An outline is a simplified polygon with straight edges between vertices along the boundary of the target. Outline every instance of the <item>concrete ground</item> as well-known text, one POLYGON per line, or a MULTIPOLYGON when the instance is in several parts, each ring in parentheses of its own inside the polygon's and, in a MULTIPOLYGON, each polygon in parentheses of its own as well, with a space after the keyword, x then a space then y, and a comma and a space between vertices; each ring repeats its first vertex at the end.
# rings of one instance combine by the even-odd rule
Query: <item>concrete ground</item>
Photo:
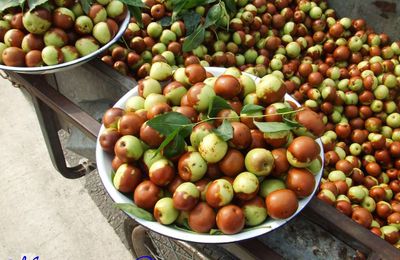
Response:
MULTIPOLYGON (((62 177, 52 166, 39 126, 34 109, 23 95, 20 90, 13 88, 7 81, 1 80, 0 85, 0 159, 0 259, 20 259, 27 254, 29 260, 38 255, 42 259, 132 259, 132 256, 110 224, 116 214, 105 215, 96 204, 93 194, 97 194, 98 199, 108 208, 110 203, 98 181, 96 171, 83 179, 69 180, 62 177), (88 186, 87 179, 93 184, 88 186)), ((114 225, 124 226, 123 219, 114 225)))

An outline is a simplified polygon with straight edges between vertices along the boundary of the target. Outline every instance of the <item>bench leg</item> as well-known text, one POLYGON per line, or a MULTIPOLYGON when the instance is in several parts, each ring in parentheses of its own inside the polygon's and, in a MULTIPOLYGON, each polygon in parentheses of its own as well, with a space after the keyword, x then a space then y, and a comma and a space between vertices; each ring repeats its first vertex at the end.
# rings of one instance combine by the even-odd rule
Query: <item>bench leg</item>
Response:
POLYGON ((58 134, 58 132, 60 129, 58 118, 56 113, 43 102, 35 97, 31 96, 38 118, 44 139, 50 156, 53 164, 57 171, 60 172, 63 177, 70 179, 75 179, 79 178, 83 176, 89 171, 95 168, 91 165, 86 165, 80 164, 76 166, 72 167, 67 166, 64 154, 58 134))

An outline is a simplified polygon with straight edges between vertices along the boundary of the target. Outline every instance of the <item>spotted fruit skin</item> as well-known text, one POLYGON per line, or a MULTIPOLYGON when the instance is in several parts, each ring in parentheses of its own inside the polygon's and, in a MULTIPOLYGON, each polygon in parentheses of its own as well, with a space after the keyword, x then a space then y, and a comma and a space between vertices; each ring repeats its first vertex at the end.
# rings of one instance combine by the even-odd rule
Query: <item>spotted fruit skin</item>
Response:
POLYGON ((199 146, 199 151, 202 157, 209 163, 216 163, 220 161, 225 155, 228 149, 228 145, 227 142, 223 141, 219 136, 214 133, 209 133, 211 134, 206 135, 200 143, 199 146))

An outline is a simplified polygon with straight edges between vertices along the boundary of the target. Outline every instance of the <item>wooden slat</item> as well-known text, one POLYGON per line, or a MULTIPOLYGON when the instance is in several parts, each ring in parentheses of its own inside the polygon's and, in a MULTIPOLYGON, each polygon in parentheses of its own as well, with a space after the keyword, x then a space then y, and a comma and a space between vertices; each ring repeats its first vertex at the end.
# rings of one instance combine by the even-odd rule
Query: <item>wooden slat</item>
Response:
POLYGON ((400 259, 400 252, 394 247, 365 228, 361 226, 346 216, 337 211, 335 208, 321 201, 317 198, 313 198, 305 209, 301 213, 310 220, 323 228, 351 247, 368 255, 374 253, 374 257, 377 255, 383 259, 400 259))

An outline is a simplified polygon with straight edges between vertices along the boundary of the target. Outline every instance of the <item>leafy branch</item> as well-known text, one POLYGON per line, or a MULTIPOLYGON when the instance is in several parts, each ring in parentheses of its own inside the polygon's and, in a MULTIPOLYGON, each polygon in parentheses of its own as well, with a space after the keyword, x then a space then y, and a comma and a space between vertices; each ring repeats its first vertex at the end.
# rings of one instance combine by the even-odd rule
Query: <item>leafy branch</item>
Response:
POLYGON ((241 115, 233 117, 217 117, 218 112, 224 109, 232 109, 230 105, 222 98, 215 95, 209 104, 207 118, 196 123, 192 123, 186 116, 177 112, 169 112, 155 117, 147 122, 148 125, 166 137, 158 148, 156 153, 162 152, 164 156, 171 158, 180 154, 185 151, 185 140, 191 133, 193 128, 200 123, 218 120, 223 120, 223 123, 216 129, 213 130, 222 140, 227 141, 233 138, 233 128, 230 122, 231 119, 237 119, 243 117, 257 119, 273 115, 282 115, 284 122, 261 122, 253 121, 259 130, 265 133, 284 131, 295 129, 301 125, 291 119, 291 115, 303 109, 294 110, 287 108, 278 110, 276 114, 264 115, 250 115, 257 112, 262 112, 264 108, 261 106, 250 104, 244 106, 241 111, 241 115))

